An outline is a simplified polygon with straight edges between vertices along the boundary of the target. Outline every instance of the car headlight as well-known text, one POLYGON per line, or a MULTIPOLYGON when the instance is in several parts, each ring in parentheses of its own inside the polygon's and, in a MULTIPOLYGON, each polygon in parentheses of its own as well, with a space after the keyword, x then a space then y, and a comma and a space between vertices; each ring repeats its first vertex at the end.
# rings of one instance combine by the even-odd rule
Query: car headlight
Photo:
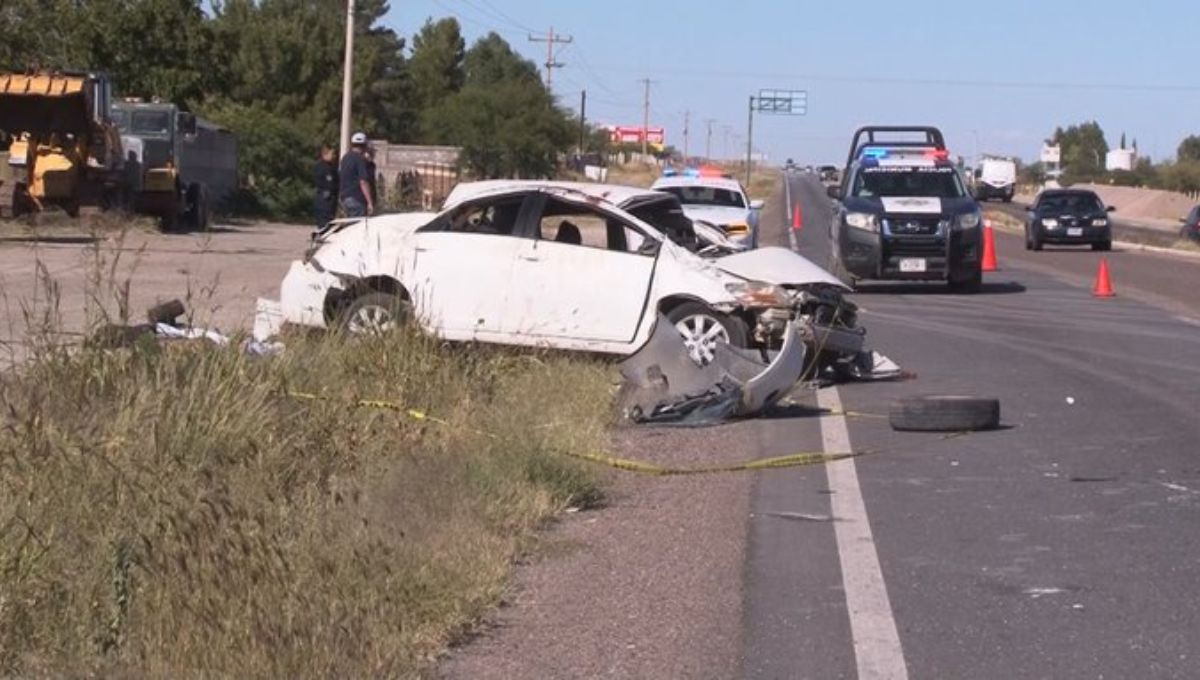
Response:
POLYGON ((737 299, 738 303, 746 307, 780 307, 789 306, 791 301, 786 291, 778 285, 755 281, 727 283, 725 289, 737 299))
POLYGON ((1043 226, 1050 228, 1058 227, 1059 224, 1057 219, 1051 218, 1045 218, 1041 220, 1043 226))
POLYGON ((874 232, 879 232, 879 222, 875 214, 852 212, 846 214, 845 219, 846 224, 851 227, 874 232))
POLYGON ((1104 227, 1108 226, 1108 220, 1105 218, 1094 218, 1091 222, 1091 226, 1096 227, 1104 227))
POLYGON ((980 212, 969 212, 959 215, 956 221, 956 226, 960 229, 966 230, 976 228, 980 225, 982 220, 980 212))

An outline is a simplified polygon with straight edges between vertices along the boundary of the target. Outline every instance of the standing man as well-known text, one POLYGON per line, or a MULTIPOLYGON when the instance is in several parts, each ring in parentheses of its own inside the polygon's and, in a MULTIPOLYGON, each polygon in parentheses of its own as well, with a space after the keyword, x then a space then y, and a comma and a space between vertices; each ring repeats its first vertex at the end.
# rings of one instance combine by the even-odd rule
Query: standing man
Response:
POLYGON ((375 160, 375 151, 374 147, 368 146, 363 153, 363 157, 365 161, 369 179, 370 190, 368 194, 369 202, 375 206, 379 205, 377 166, 375 160))
POLYGON ((374 213, 374 205, 371 194, 369 170, 364 156, 367 140, 365 133, 357 131, 351 138, 351 148, 341 160, 339 170, 339 198, 343 212, 346 217, 364 217, 374 213))
POLYGON ((334 218, 337 208, 339 184, 338 179, 338 170, 334 162, 335 158, 335 151, 331 145, 325 142, 321 147, 314 171, 314 177, 316 189, 316 198, 314 204, 314 210, 318 230, 324 228, 328 222, 334 218))

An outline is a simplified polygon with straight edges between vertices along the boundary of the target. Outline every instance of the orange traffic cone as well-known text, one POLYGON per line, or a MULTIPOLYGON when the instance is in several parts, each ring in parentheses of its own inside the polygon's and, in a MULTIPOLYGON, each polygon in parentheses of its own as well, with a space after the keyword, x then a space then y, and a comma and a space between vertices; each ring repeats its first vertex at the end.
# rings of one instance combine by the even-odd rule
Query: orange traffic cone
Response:
POLYGON ((985 220, 984 224, 983 237, 982 271, 987 272, 994 272, 998 270, 995 248, 994 230, 990 222, 985 220))
POLYGON ((800 230, 802 227, 802 217, 800 203, 796 201, 792 213, 792 230, 800 230))
POLYGON ((1113 297, 1116 295, 1111 282, 1109 268, 1106 258, 1101 257, 1099 263, 1096 278, 1093 289, 1093 295, 1096 297, 1113 297))

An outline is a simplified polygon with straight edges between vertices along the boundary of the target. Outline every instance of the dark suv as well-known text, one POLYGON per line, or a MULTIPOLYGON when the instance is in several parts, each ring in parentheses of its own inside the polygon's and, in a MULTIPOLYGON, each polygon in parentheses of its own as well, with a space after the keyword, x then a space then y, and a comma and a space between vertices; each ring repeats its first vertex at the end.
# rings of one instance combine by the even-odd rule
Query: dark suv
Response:
POLYGON ((838 201, 831 227, 833 257, 830 268, 850 286, 859 279, 945 281, 958 290, 973 291, 981 286, 981 214, 958 169, 949 160, 942 133, 937 128, 874 126, 859 129, 855 134, 840 186, 828 187, 829 195, 838 201))
POLYGON ((1112 231, 1108 213, 1114 209, 1106 206, 1094 191, 1079 189, 1053 189, 1042 191, 1029 207, 1025 225, 1025 243, 1028 250, 1041 250, 1044 243, 1067 244, 1090 244, 1093 250, 1111 251, 1112 231))

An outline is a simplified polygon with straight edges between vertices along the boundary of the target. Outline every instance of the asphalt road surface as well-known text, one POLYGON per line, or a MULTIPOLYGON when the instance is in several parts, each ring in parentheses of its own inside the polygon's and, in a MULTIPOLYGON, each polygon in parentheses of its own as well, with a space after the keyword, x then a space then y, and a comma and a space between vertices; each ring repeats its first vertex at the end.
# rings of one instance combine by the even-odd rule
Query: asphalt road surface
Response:
MULTIPOLYGON (((1098 254, 1087 251, 1025 253, 1018 238, 1000 236, 1002 272, 987 274, 980 295, 953 295, 939 285, 873 284, 856 294, 872 345, 919 375, 911 381, 850 385, 799 395, 799 402, 879 415, 895 397, 917 394, 968 394, 1000 398, 1004 430, 960 436, 892 432, 884 420, 872 417, 785 417, 763 421, 762 454, 819 444, 873 451, 855 461, 761 474, 753 490, 744 576, 742 668, 748 678, 1200 678, 1200 486, 1200 325, 1189 318, 1198 309, 1185 290, 1195 294, 1200 263, 1137 253, 1110 253, 1119 297, 1099 300, 1089 293, 1098 254)), ((791 175, 786 194, 801 205, 803 223, 794 240, 799 252, 822 264, 828 259, 829 201, 812 176, 791 175)), ((763 243, 789 244, 786 226, 764 225, 763 243)))
MULTIPOLYGON (((1200 260, 1196 253, 1178 256, 1132 249, 1117 242, 1112 253, 1105 254, 1111 266, 1114 284, 1119 295, 1146 301, 1196 319, 1200 319, 1200 260)), ((1002 268, 1007 264, 1040 271, 1076 285, 1090 284, 1094 278, 1099 258, 1088 246, 1066 246, 1046 245, 1042 252, 1026 252, 1022 236, 997 230, 997 246, 1002 268)), ((986 212, 999 211, 1023 221, 1025 216, 1024 206, 1017 204, 986 203, 982 206, 986 212)), ((1134 235, 1117 220, 1114 224, 1114 237, 1119 241, 1123 238, 1145 239, 1140 235, 1153 230, 1141 229, 1134 235)), ((1157 232, 1164 242, 1173 243, 1176 239, 1175 232, 1157 232)))

